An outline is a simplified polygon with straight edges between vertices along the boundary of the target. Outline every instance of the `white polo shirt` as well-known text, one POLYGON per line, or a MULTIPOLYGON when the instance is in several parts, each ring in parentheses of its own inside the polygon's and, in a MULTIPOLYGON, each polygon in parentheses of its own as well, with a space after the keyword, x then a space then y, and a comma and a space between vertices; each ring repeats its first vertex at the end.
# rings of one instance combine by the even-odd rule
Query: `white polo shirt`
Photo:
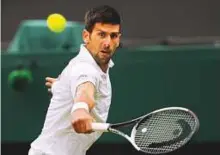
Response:
MULTIPOLYGON (((93 83, 96 89, 95 103, 95 107, 91 111, 91 113, 98 122, 106 122, 111 102, 112 92, 111 85, 109 77, 109 67, 106 73, 102 71, 86 48, 81 44, 80 52, 76 57, 72 59, 60 75, 57 81, 53 84, 52 89, 53 96, 50 103, 47 113, 42 131, 38 138, 31 144, 31 148, 38 151, 51 155, 84 155, 87 149, 101 136, 102 132, 96 132, 89 134, 77 134, 74 130, 71 125, 71 110, 74 103, 73 100, 76 90, 77 86, 87 81, 89 81, 93 83)), ((111 59, 108 66, 111 67, 114 65, 111 59)))

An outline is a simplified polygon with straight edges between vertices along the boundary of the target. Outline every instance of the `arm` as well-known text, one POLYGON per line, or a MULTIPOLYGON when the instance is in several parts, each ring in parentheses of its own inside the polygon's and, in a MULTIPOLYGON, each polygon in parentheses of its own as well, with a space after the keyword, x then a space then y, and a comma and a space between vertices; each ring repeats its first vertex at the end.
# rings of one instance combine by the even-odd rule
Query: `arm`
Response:
POLYGON ((94 107, 95 103, 94 94, 95 96, 95 87, 92 82, 90 82, 88 81, 81 84, 77 87, 75 95, 74 100, 73 108, 71 113, 72 117, 72 126, 77 133, 91 133, 92 131, 91 124, 94 119, 93 118, 90 114, 89 111, 94 107), (78 107, 75 106, 78 104, 84 104, 84 107, 86 104, 86 108, 78 107))

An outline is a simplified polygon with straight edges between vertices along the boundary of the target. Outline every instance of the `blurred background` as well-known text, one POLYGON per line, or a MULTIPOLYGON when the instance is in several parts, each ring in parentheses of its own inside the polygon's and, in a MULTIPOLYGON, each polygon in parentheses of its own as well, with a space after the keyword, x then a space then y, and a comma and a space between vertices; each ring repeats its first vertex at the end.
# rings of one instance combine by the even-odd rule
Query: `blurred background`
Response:
MULTIPOLYGON (((198 115, 201 125, 200 130, 191 142, 183 148, 170 154, 177 155, 219 155, 220 139, 220 79, 220 0, 198 0, 184 1, 168 0, 164 1, 158 0, 121 1, 115 0, 108 1, 104 0, 84 0, 76 1, 70 0, 36 1, 18 0, 2 0, 2 15, 1 52, 2 72, 1 81, 2 95, 1 147, 3 155, 22 154, 27 154, 30 144, 41 132, 50 97, 44 84, 46 76, 57 77, 70 59, 77 55, 79 46, 82 42, 81 32, 84 27, 83 22, 85 12, 92 7, 103 4, 107 4, 116 8, 122 14, 122 36, 121 45, 113 59, 115 64, 111 72, 111 78, 113 89, 113 98, 108 121, 114 123, 131 119, 156 109, 171 106, 182 106, 190 109, 198 115), (64 15, 69 22, 64 32, 56 34, 48 30, 44 21, 50 13, 59 13, 64 15)), ((127 141, 120 137, 112 134, 105 134, 92 146, 87 155, 99 154, 134 155, 144 154, 135 150, 127 141)))

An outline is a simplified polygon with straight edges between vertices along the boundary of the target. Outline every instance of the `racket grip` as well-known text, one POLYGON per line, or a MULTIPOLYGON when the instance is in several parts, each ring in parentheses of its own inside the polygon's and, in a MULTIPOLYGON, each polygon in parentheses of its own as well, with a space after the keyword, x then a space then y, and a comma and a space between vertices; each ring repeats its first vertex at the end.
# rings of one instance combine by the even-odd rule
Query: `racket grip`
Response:
POLYGON ((110 125, 109 123, 92 123, 91 126, 92 124, 92 129, 93 131, 97 131, 108 132, 108 129, 110 125))

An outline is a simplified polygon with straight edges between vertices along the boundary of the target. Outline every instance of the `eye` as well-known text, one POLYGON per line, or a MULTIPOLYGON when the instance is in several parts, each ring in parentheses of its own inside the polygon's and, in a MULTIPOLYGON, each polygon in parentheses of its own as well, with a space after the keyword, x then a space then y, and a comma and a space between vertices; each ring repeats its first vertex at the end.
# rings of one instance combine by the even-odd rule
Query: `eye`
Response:
POLYGON ((113 39, 114 39, 118 37, 120 35, 117 33, 113 33, 109 36, 113 39))
POLYGON ((102 38, 105 38, 106 34, 105 32, 101 32, 97 34, 102 38))

